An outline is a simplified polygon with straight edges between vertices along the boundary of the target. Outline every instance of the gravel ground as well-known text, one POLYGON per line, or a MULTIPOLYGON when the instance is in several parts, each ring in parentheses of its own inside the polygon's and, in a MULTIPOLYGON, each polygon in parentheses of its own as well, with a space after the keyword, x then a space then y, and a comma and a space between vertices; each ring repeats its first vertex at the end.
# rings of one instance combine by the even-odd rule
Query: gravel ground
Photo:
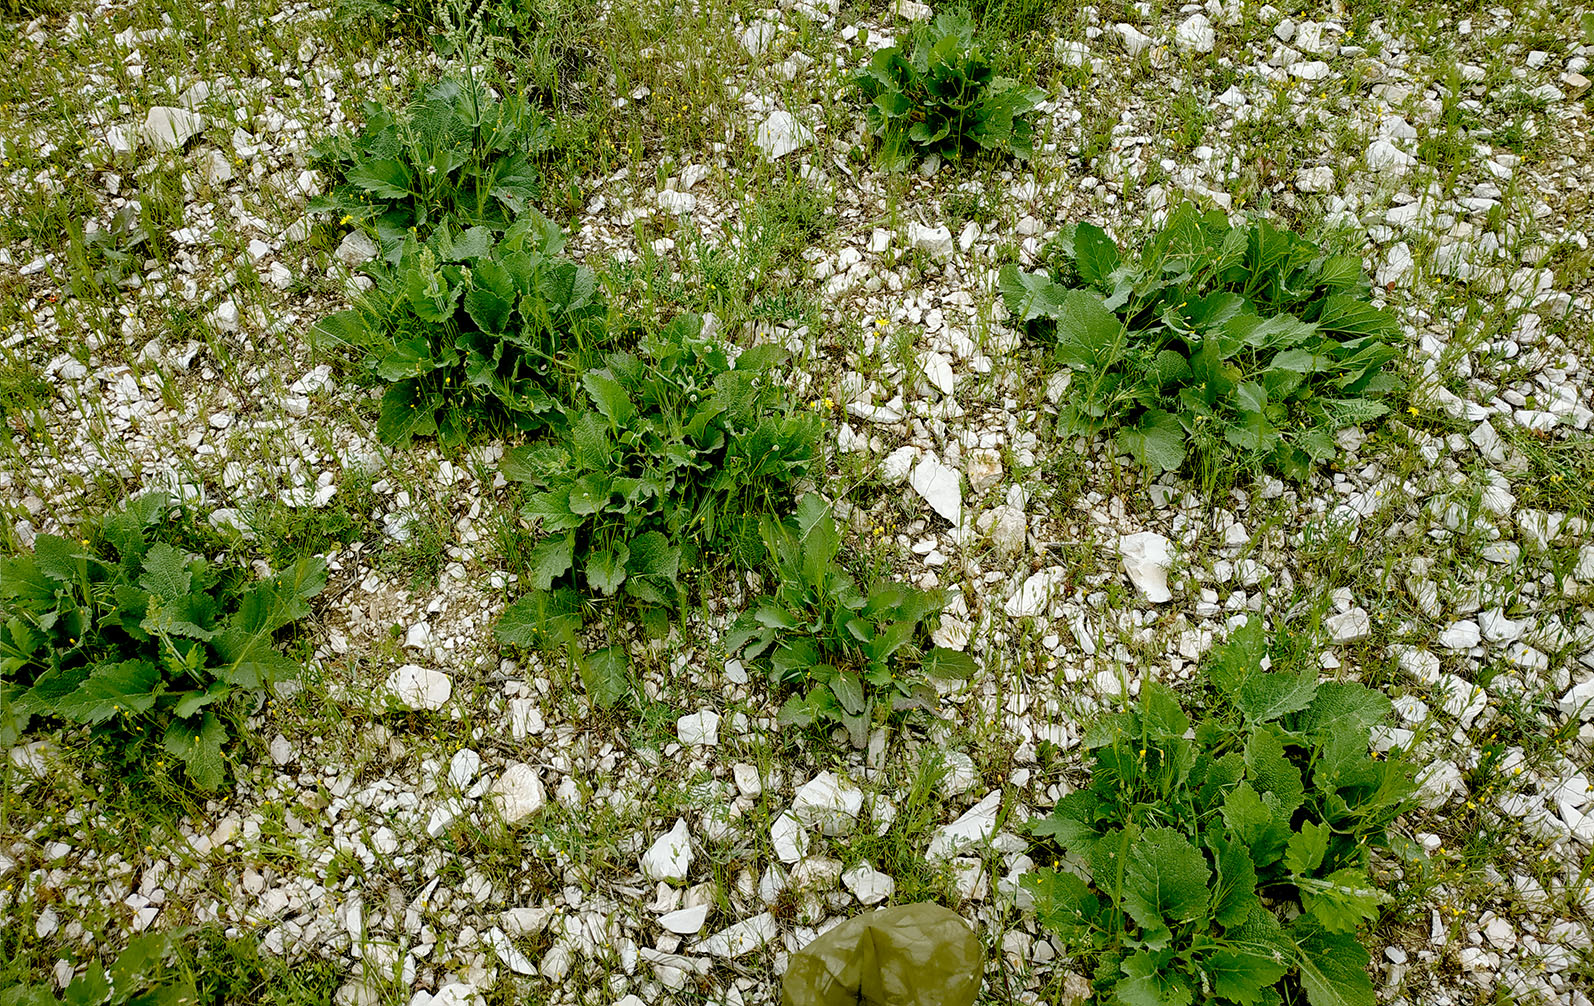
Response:
POLYGON ((310 669, 257 711, 234 791, 186 806, 155 792, 111 801, 84 782, 70 731, 13 748, 0 816, 0 933, 66 977, 84 952, 147 930, 213 923, 290 962, 329 961, 338 1002, 773 1003, 788 955, 861 904, 937 898, 974 923, 992 961, 983 1002, 1070 1002, 1080 985, 1015 884, 1031 863, 1022 825, 1078 781, 1078 739, 1092 712, 1144 681, 1189 682, 1203 653, 1252 611, 1312 647, 1325 674, 1382 687, 1398 714, 1376 743, 1410 750, 1421 768, 1421 806, 1398 824, 1428 857, 1377 865, 1396 902, 1369 938, 1383 1002, 1589 1004, 1594 849, 1594 511, 1590 96, 1586 12, 1562 3, 1428 8, 1357 4, 1080 7, 1026 42, 1046 92, 1037 157, 978 170, 931 164, 903 178, 874 171, 844 75, 923 12, 783 0, 777 8, 716 9, 700 36, 649 35, 654 51, 612 102, 644 138, 637 163, 574 178, 570 253, 588 262, 680 265, 690 246, 735 247, 759 198, 797 193, 825 207, 813 242, 777 266, 812 309, 746 324, 796 351, 791 385, 828 416, 826 491, 859 539, 904 579, 950 592, 939 640, 977 655, 979 674, 941 692, 942 712, 876 731, 865 750, 776 727, 780 697, 718 645, 746 592, 731 582, 637 660, 645 702, 631 715, 593 715, 565 669, 499 651, 490 628, 514 590, 498 541, 513 515, 492 443, 453 453, 378 443, 371 389, 307 333, 359 286, 349 269, 372 251, 303 206, 324 184, 307 159, 311 144, 450 63, 414 42, 350 34, 324 8, 268 1, 74 5, 8 26, 9 66, 34 68, 4 86, 0 337, 8 400, 43 380, 26 407, 8 407, 0 506, 17 546, 126 491, 160 488, 200 501, 217 524, 311 530, 334 513, 354 513, 366 531, 329 552, 332 584, 317 604, 310 669), (1006 319, 994 278, 1004 262, 1034 263, 1060 224, 1085 219, 1131 240, 1182 198, 1273 218, 1362 250, 1379 299, 1406 326, 1409 397, 1381 427, 1341 432, 1337 464, 1295 484, 1263 475, 1207 496, 1187 478, 1148 479, 1104 440, 1060 440, 1051 430, 1067 383, 1006 319), (66 228, 113 233, 140 214, 165 236, 102 290, 75 283, 99 261, 69 253, 66 228), (720 85, 700 106, 662 85, 707 61, 720 85), (709 124, 675 146, 667 117, 683 106, 709 124), (1167 544, 1167 562, 1125 560, 1148 532, 1167 544), (952 489, 917 477, 927 458, 961 476, 952 489))

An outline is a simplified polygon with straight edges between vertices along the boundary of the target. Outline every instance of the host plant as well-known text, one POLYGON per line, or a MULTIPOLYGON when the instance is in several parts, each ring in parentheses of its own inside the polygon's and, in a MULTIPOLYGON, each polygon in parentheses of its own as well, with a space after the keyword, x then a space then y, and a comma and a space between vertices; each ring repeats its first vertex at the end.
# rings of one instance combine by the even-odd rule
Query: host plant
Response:
POLYGON ((1394 752, 1388 760, 1369 753, 1370 732, 1391 710, 1386 696, 1357 682, 1318 682, 1314 673, 1266 672, 1262 622, 1253 617, 1216 651, 1206 670, 1222 699, 1194 728, 1170 689, 1148 680, 1134 706, 1093 723, 1083 742, 1093 758, 1091 784, 1067 795, 1032 828, 1037 837, 1054 842, 1062 857, 1022 881, 1035 896, 1038 917, 1094 969, 1093 988, 1114 1003, 1297 1003, 1302 989, 1312 1006, 1373 1006, 1374 992, 1366 971, 1369 958, 1356 933, 1390 898, 1367 873, 1373 848, 1409 847, 1388 830, 1414 793, 1412 768, 1394 752))
POLYGON ((1383 400, 1402 386, 1386 366, 1398 356, 1402 330, 1394 316, 1368 302, 1369 285, 1358 257, 1331 254, 1263 219, 1236 227, 1221 213, 1203 213, 1184 203, 1136 255, 1126 256, 1105 232, 1088 222, 1065 228, 1055 241, 1056 269, 1028 274, 1009 264, 1000 272, 1000 285, 1009 313, 1051 342, 1058 360, 1073 373, 1071 392, 1058 423, 1065 437, 1115 429, 1117 445, 1155 473, 1180 469, 1193 454, 1210 471, 1221 458, 1233 457, 1245 466, 1261 464, 1299 478, 1336 453, 1335 431, 1378 418, 1388 411, 1383 400))
POLYGON ((866 125, 881 143, 880 164, 891 172, 905 169, 919 157, 932 154, 955 158, 972 148, 1027 158, 1034 152, 1034 126, 1025 116, 1036 108, 1045 93, 1011 79, 997 76, 990 60, 975 41, 975 23, 966 15, 948 12, 938 15, 933 24, 919 33, 910 56, 899 45, 878 50, 855 80, 866 101, 866 125))
POLYGON ((226 555, 214 563, 191 550, 214 544, 196 516, 158 492, 131 499, 123 509, 89 522, 73 537, 39 534, 32 552, 0 560, 0 602, 4 605, 0 636, 0 744, 12 744, 34 717, 52 717, 88 726, 93 736, 124 761, 180 761, 192 783, 204 790, 218 789, 225 777, 224 747, 257 697, 275 681, 295 675, 298 666, 276 648, 277 632, 310 613, 308 602, 326 586, 326 565, 320 558, 303 558, 273 577, 258 580, 246 565, 226 555))

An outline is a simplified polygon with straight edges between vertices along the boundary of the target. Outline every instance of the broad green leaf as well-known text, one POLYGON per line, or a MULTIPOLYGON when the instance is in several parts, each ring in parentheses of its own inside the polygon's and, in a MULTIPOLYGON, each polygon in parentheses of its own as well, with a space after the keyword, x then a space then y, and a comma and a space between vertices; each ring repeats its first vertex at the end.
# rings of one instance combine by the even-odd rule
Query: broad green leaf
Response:
POLYGON ((1312 702, 1318 687, 1315 676, 1308 672, 1298 674, 1286 672, 1264 672, 1247 677, 1233 699, 1248 722, 1255 724, 1264 723, 1307 708, 1312 702))
POLYGON ((1398 337, 1401 331, 1399 323, 1392 315, 1363 300, 1348 295, 1338 294, 1327 298, 1317 319, 1318 328, 1324 332, 1355 336, 1381 336, 1398 337))
POLYGON ((1147 681, 1142 687, 1140 695, 1140 720, 1146 735, 1157 740, 1182 738, 1190 726, 1189 718, 1184 712, 1175 693, 1166 686, 1154 681, 1147 681))
POLYGON ((1280 859, 1290 834, 1287 818, 1281 821, 1273 808, 1264 801, 1250 782, 1244 781, 1228 792, 1221 807, 1221 814, 1225 823, 1247 848, 1255 866, 1265 867, 1280 859))
POLYGON ((1264 990, 1268 990, 1289 971, 1288 962, 1277 960, 1269 954, 1254 953, 1244 949, 1223 948, 1213 951, 1202 963, 1202 968, 1211 981, 1214 995, 1244 1006, 1264 1003, 1264 990))
POLYGON ((945 647, 935 647, 926 654, 920 669, 928 676, 945 679, 968 680, 976 672, 977 666, 972 656, 966 653, 945 647))
POLYGON ((866 707, 862 682, 856 672, 840 671, 830 678, 829 686, 837 701, 846 712, 856 715, 863 713, 866 707))
POLYGON ((600 709, 609 709, 628 695, 631 688, 628 657, 623 647, 610 646, 579 657, 579 669, 583 684, 594 705, 600 709))
POLYGON ((578 597, 573 590, 556 591, 534 590, 507 607, 495 627, 494 636, 500 642, 514 646, 549 649, 573 643, 582 624, 578 597))
POLYGON ((622 385, 609 374, 601 371, 590 371, 582 375, 582 384, 598 409, 614 428, 623 429, 629 426, 636 417, 636 408, 622 385))
POLYGON ((463 299, 464 309, 473 322, 482 332, 499 333, 505 330, 513 309, 513 301, 494 292, 477 287, 467 292, 463 299))
POLYGON ((221 786, 225 776, 222 747, 227 738, 225 728, 220 719, 212 712, 207 710, 197 719, 172 719, 161 741, 166 750, 183 761, 189 777, 199 788, 212 791, 221 786))
POLYGON ((98 960, 91 959, 83 974, 72 979, 63 991, 61 1000, 62 1006, 98 1006, 111 996, 112 986, 103 967, 98 960))
POLYGON ((1206 671, 1211 681, 1232 699, 1237 698, 1245 682, 1255 675, 1262 673, 1261 662, 1267 651, 1263 623, 1254 615, 1250 615, 1244 624, 1235 628, 1224 643, 1214 648, 1206 664, 1206 671))
POLYGON ((610 426, 596 412, 582 411, 570 424, 568 442, 572 456, 581 468, 588 471, 607 472, 614 470, 613 445, 610 426))
POLYGON ((1040 869, 1024 873, 1019 883, 1035 897, 1036 915, 1046 928, 1067 938, 1081 936, 1089 932, 1101 909, 1100 901, 1090 890, 1086 882, 1078 876, 1065 870, 1051 869, 1040 869))
POLYGON ((0 1006, 60 1006, 54 994, 54 986, 47 984, 28 984, 18 983, 0 991, 0 1006))
POLYGON ((181 981, 169 984, 162 984, 129 1001, 127 1006, 192 1006, 199 1001, 198 991, 193 985, 181 981))
POLYGON ((1127 333, 1120 319, 1106 308, 1097 294, 1082 289, 1068 290, 1056 315, 1056 355, 1061 362, 1079 368, 1102 369, 1116 366, 1122 358, 1127 342, 1127 333))
POLYGON ((568 532, 563 535, 551 535, 542 539, 532 549, 527 558, 527 581, 532 589, 544 591, 550 589, 554 580, 566 573, 571 568, 574 559, 575 541, 575 532, 568 532))
POLYGON ((412 194, 413 177, 409 169, 398 160, 374 158, 362 160, 346 174, 348 182, 376 196, 391 199, 404 199, 412 194))
POLYGON ((1307 820, 1298 831, 1290 837, 1284 857, 1284 866, 1293 874, 1299 877, 1309 874, 1320 866, 1326 853, 1333 829, 1307 820))
POLYGON ((1045 272, 1027 273, 1020 271, 1017 266, 1010 264, 1002 267, 998 275, 998 285, 1009 313, 1026 323, 1042 317, 1056 319, 1061 312, 1063 300, 1067 293, 1067 288, 1055 283, 1045 272))
POLYGON ((1128 958, 1123 965, 1124 978, 1113 987, 1114 1002, 1130 1006, 1189 1006, 1193 1001, 1193 991, 1188 978, 1171 967, 1172 962, 1150 951, 1143 950, 1128 958))
POLYGON ((1390 895, 1374 886, 1363 871, 1344 867, 1322 878, 1296 877, 1296 883, 1301 895, 1303 907, 1330 933, 1354 934, 1361 923, 1375 921, 1378 915, 1379 906, 1392 900, 1390 895))
POLYGON ((1117 434, 1117 443, 1140 463, 1155 473, 1177 471, 1184 463, 1186 456, 1186 431, 1177 417, 1160 409, 1152 408, 1145 411, 1136 425, 1123 427, 1117 434))
POLYGON ((1311 1006, 1374 1006, 1376 998, 1367 970, 1370 955, 1352 935, 1325 932, 1317 926, 1300 924, 1311 917, 1307 916, 1298 921, 1294 931, 1298 948, 1296 963, 1311 1006))
POLYGON ((611 548, 590 551, 585 562, 585 573, 588 586, 606 596, 612 596, 626 579, 626 565, 630 557, 630 551, 623 541, 615 541, 611 548))
POLYGON ((417 381, 405 381, 391 386, 384 395, 377 427, 378 436, 386 443, 397 446, 407 445, 413 437, 433 435, 438 432, 436 414, 443 404, 441 396, 423 391, 417 381))
POLYGON ((191 590, 192 576, 186 555, 180 550, 164 542, 159 542, 151 547, 145 556, 142 575, 138 583, 141 588, 160 598, 173 599, 185 597, 191 590))
POLYGON ((1207 909, 1210 871, 1203 856, 1184 835, 1174 829, 1159 827, 1146 829, 1129 852, 1130 858, 1125 877, 1122 906, 1142 927, 1151 929, 1170 923, 1186 922, 1201 916, 1207 909))
MULTIPOLYGON (((205 689, 176 693, 179 699, 173 708, 173 715, 179 718, 186 719, 193 716, 206 706, 224 699, 233 692, 226 683, 214 682, 205 689)), ((169 699, 173 693, 167 693, 169 699)))
POLYGON ((1212 917, 1222 925, 1230 927, 1242 924, 1260 904, 1256 895, 1257 878, 1252 860, 1243 841, 1228 841, 1214 830, 1209 836, 1208 846, 1212 852, 1216 867, 1217 878, 1212 893, 1212 917))
POLYGON ((1304 789, 1299 768, 1288 759, 1285 752, 1282 732, 1273 724, 1265 724, 1255 730, 1247 743, 1245 753, 1248 775, 1261 793, 1274 795, 1282 812, 1289 813, 1301 804, 1304 797, 1304 789))
POLYGON ((1104 291, 1109 289, 1109 277, 1119 264, 1120 252, 1116 244, 1104 230, 1087 222, 1081 222, 1076 226, 1074 235, 1075 265, 1080 277, 1086 282, 1104 291))
POLYGON ((75 722, 97 724, 120 715, 142 713, 152 708, 157 698, 162 679, 160 670, 148 660, 134 659, 116 663, 106 663, 96 666, 86 679, 73 691, 56 699, 50 711, 75 722))

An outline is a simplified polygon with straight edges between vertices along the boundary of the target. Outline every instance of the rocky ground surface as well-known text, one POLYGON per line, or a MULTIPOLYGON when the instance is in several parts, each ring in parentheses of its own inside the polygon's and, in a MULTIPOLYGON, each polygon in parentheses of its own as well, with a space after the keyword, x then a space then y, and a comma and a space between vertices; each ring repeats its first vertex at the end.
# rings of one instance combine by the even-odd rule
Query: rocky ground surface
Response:
POLYGON ((895 179, 848 155, 865 141, 845 75, 922 13, 786 0, 767 10, 728 11, 711 51, 725 61, 727 106, 691 157, 582 179, 570 250, 590 262, 678 256, 690 230, 710 245, 738 241, 749 189, 784 178, 829 200, 827 232, 786 268, 820 298, 819 320, 767 329, 799 353, 792 384, 827 413, 842 516, 907 579, 951 592, 940 640, 977 654, 981 672, 941 694, 943 716, 875 732, 865 750, 806 742, 775 725, 779 697, 716 642, 745 599, 734 584, 643 659, 643 713, 595 718, 564 668, 504 658, 489 629, 511 593, 495 539, 506 510, 496 444, 445 457, 428 445, 394 452, 375 440, 371 391, 305 338, 314 320, 347 303, 369 244, 303 212, 324 183, 306 159, 310 145, 445 61, 403 40, 352 48, 322 7, 246 1, 164 19, 156 8, 107 2, 22 23, 6 45, 35 78, 11 83, 0 118, 9 242, 0 252, 0 347, 49 383, 0 468, 0 503, 23 547, 111 489, 161 488, 203 501, 216 522, 240 524, 265 501, 307 520, 344 503, 370 517, 377 536, 338 547, 318 614, 312 670, 253 717, 259 755, 230 793, 169 821, 128 825, 61 765, 59 737, 14 748, 0 828, 0 927, 25 926, 63 959, 142 930, 209 923, 260 934, 266 953, 337 964, 339 1004, 464 1002, 482 993, 550 1003, 773 1002, 787 955, 863 904, 941 896, 976 926, 991 955, 990 1002, 1064 1001, 1079 986, 1015 883, 1031 864, 1022 824, 1068 790, 1083 722, 1102 704, 1150 679, 1178 683, 1249 611, 1314 637, 1323 673, 1376 683, 1394 697, 1399 721, 1378 743, 1411 749, 1422 768, 1422 809, 1400 823, 1429 860, 1379 866, 1401 903, 1374 933, 1375 983, 1390 1003, 1590 1002, 1589 922, 1594 910, 1594 536, 1590 535, 1591 301, 1589 64, 1594 45, 1567 4, 1437 10, 1311 4, 1087 7, 1049 38, 1039 155, 974 178, 941 164, 895 179), (1087 218, 1126 239, 1182 197, 1349 236, 1409 333, 1409 403, 1375 432, 1345 431, 1338 465, 1298 484, 1263 476, 1211 499, 1179 477, 1149 483, 1105 446, 1049 432, 1067 381, 1008 324, 993 279, 1003 262, 1033 263, 1060 223, 1087 218), (83 227, 114 233, 161 186, 171 193, 165 257, 138 262, 111 293, 85 297, 43 205, 66 206, 83 227), (437 574, 418 578, 375 553, 430 545, 437 574))

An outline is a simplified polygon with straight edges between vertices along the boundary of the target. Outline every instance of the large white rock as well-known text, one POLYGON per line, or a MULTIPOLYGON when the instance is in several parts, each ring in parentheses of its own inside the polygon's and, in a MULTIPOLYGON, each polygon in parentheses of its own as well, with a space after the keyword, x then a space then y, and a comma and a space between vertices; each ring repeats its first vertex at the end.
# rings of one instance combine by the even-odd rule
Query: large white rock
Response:
POLYGON ((469 748, 463 748, 451 757, 447 778, 450 787, 457 791, 463 792, 469 789, 479 773, 482 763, 480 755, 474 750, 469 748))
POLYGON ((911 487, 928 502, 933 510, 956 527, 961 527, 961 491, 960 476, 957 470, 943 464, 934 455, 926 454, 920 460, 911 473, 909 480, 911 487))
POLYGON ((842 884, 864 905, 875 905, 890 898, 895 890, 894 878, 873 868, 867 861, 841 875, 842 884))
POLYGON ((670 932, 685 936, 694 935, 701 931, 706 921, 710 905, 706 904, 680 909, 663 915, 659 920, 661 926, 670 932))
POLYGON ((147 114, 141 135, 144 142, 156 151, 168 151, 181 149, 206 127, 203 118, 195 113, 183 108, 167 106, 157 106, 151 108, 147 114))
POLYGON ((374 240, 362 231, 356 230, 348 233, 341 241, 334 253, 336 259, 351 269, 364 262, 374 259, 378 253, 378 248, 374 240))
POLYGON ((1358 606, 1346 612, 1334 614, 1325 619, 1325 625, 1330 641, 1334 643, 1346 643, 1367 638, 1371 633, 1370 616, 1366 610, 1358 606))
POLYGON ((908 479, 921 453, 920 449, 911 445, 905 445, 894 450, 883 459, 879 473, 882 480, 889 485, 900 485, 908 479))
POLYGON ((756 951, 779 938, 779 928, 773 916, 767 912, 737 923, 709 937, 694 948, 699 952, 722 958, 737 958, 756 951))
POLYGON ((1405 174, 1416 164, 1415 158, 1403 151, 1388 139, 1381 138, 1374 141, 1369 147, 1366 153, 1366 162, 1369 169, 1377 173, 1397 176, 1405 174))
POLYGON ((1498 607, 1480 612, 1476 617, 1481 633, 1489 642, 1498 644, 1516 642, 1531 626, 1531 622, 1527 620, 1516 621, 1507 617, 1503 609, 1498 607))
POLYGON ((850 833, 856 825, 863 806, 864 795, 861 789, 847 778, 826 771, 820 773, 797 790, 790 812, 806 827, 813 828, 828 836, 838 836, 850 833))
POLYGON ((922 225, 916 222, 909 222, 907 226, 907 236, 909 244, 914 248, 924 251, 938 259, 945 260, 951 257, 955 250, 955 241, 947 225, 938 225, 933 227, 922 225))
POLYGON ((716 746, 718 738, 719 714, 711 710, 705 709, 698 712, 680 717, 677 723, 678 738, 682 744, 698 746, 716 746))
POLYGON ((921 367, 928 383, 942 394, 950 396, 955 392, 956 382, 956 375, 947 356, 939 352, 930 352, 921 359, 921 367))
POLYGON ((525 976, 536 974, 536 968, 513 943, 502 929, 494 927, 485 934, 484 941, 502 963, 514 973, 525 976))
POLYGON ((1559 708, 1566 715, 1578 715, 1584 722, 1594 721, 1594 677, 1574 685, 1563 694, 1558 701, 1559 708))
POLYGON ((386 688, 401 704, 413 710, 434 711, 443 707, 451 696, 451 679, 445 673, 407 663, 391 673, 386 681, 386 688))
POLYGON ((1452 761, 1439 760, 1430 763, 1418 773, 1416 780, 1418 788, 1417 799, 1424 808, 1431 810, 1439 809, 1451 800, 1465 796, 1467 789, 1462 772, 1452 761))
POLYGON ((755 131, 754 142, 766 159, 775 160, 813 142, 814 136, 812 130, 802 124, 789 111, 778 109, 771 112, 755 131))
POLYGON ((1479 645, 1482 639, 1482 635, 1478 623, 1470 619, 1464 619, 1453 623, 1439 633, 1437 641, 1440 645, 1452 650, 1465 650, 1479 645))
POLYGON ((658 839, 644 854, 641 861, 642 874, 651 882, 663 882, 673 884, 685 883, 694 857, 688 829, 684 820, 678 819, 671 831, 658 839))
POLYGON ((1181 49, 1197 52, 1211 52, 1215 46, 1216 37, 1215 30, 1205 14, 1195 13, 1179 25, 1175 32, 1174 40, 1181 49))
POLYGON ((424 990, 416 992, 410 1001, 409 1006, 481 1006, 486 1000, 474 985, 466 982, 456 982, 443 985, 434 993, 428 993, 424 990))
POLYGON ((933 834, 926 853, 926 858, 933 863, 945 862, 962 852, 975 848, 989 841, 996 831, 996 820, 1002 793, 998 790, 990 793, 951 824, 938 828, 933 834))
POLYGON ((771 842, 778 858, 784 863, 796 863, 808 853, 809 837, 802 824, 791 811, 787 810, 782 812, 771 825, 771 842))
POLYGON ((509 765, 490 791, 505 822, 513 825, 539 811, 546 802, 545 789, 535 768, 527 764, 517 762, 509 765))
POLYGON ((1154 604, 1170 601, 1172 596, 1167 585, 1167 573, 1171 560, 1170 541, 1157 532, 1141 532, 1125 536, 1120 540, 1119 549, 1124 569, 1133 584, 1154 604))
POLYGON ((751 57, 759 57, 778 35, 778 27, 770 22, 762 20, 757 20, 740 33, 739 40, 742 47, 751 57))
POLYGON ((1113 31, 1122 41, 1130 56, 1137 56, 1154 44, 1154 39, 1150 36, 1143 33, 1133 26, 1126 23, 1119 23, 1114 27, 1113 31))
POLYGON ((1004 610, 1011 617, 1033 617, 1047 614, 1050 602, 1054 594, 1068 578, 1068 571, 1062 567, 1048 567, 1029 576, 1015 593, 1005 601, 1004 610))
POLYGON ((1334 188, 1336 179, 1334 171, 1331 167, 1324 165, 1320 165, 1300 169, 1297 173, 1295 181, 1296 188, 1303 193, 1321 193, 1330 191, 1334 188))
POLYGON ((983 513, 976 521, 977 529, 983 534, 987 535, 992 546, 1000 552, 1011 555, 1022 551, 1027 541, 1027 520, 1025 512, 1020 508, 1009 505, 1001 505, 983 513))

